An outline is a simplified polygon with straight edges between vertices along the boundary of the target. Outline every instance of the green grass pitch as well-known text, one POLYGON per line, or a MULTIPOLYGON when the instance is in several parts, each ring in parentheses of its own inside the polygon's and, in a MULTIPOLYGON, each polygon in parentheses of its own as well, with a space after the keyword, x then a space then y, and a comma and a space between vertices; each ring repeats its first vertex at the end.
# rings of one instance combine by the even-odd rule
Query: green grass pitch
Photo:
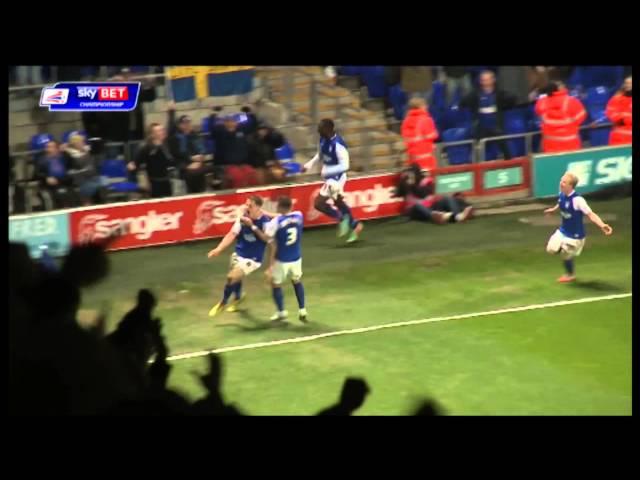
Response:
MULTIPOLYGON (((405 321, 631 292, 631 199, 590 202, 593 209, 612 225, 615 234, 607 238, 586 219, 588 236, 584 252, 576 261, 577 284, 562 285, 554 281, 563 272, 560 258, 545 254, 546 241, 558 224, 559 216, 546 221, 540 211, 482 217, 460 225, 434 226, 398 218, 368 222, 359 243, 347 246, 337 239, 334 227, 306 230, 303 241, 303 270, 310 324, 302 326, 293 314, 288 328, 269 328, 268 319, 275 309, 261 269, 243 283, 248 296, 243 311, 209 319, 206 312, 220 299, 229 255, 208 261, 206 254, 219 240, 110 253, 112 273, 106 281, 83 293, 82 316, 106 307, 110 308, 110 329, 133 304, 138 288, 150 288, 159 296, 158 316, 162 318, 171 355, 405 321)), ((364 376, 373 390, 358 415, 390 415, 407 413, 422 396, 434 397, 450 415, 631 415, 631 297, 619 299, 400 327, 277 346, 224 353, 225 368, 224 391, 226 399, 252 414, 311 414, 335 401, 345 376, 364 376)), ((194 400, 204 392, 192 373, 206 370, 205 357, 174 361, 169 385, 194 400)), ((293 289, 285 284, 285 302, 291 316, 297 309, 293 289)))

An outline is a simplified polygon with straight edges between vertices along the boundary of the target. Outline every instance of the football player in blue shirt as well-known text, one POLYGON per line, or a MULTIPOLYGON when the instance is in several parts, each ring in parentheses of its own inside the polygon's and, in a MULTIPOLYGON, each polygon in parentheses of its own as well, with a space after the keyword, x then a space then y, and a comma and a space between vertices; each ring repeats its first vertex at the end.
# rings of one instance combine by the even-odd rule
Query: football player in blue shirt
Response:
POLYGON ((560 182, 560 193, 557 203, 554 207, 546 209, 543 213, 548 214, 553 213, 559 209, 562 219, 561 225, 549 239, 546 249, 548 253, 553 254, 562 253, 566 274, 559 277, 558 282, 566 283, 575 281, 574 258, 580 255, 585 243, 584 215, 585 215, 602 230, 605 235, 611 235, 613 231, 609 225, 604 223, 598 215, 591 210, 584 197, 578 195, 575 189, 578 183, 578 179, 573 173, 565 173, 560 182))
POLYGON ((339 222, 338 236, 342 237, 351 232, 346 243, 351 243, 357 240, 363 228, 363 224, 354 217, 349 207, 345 202, 343 196, 349 168, 349 154, 345 143, 341 136, 336 134, 334 122, 330 119, 324 119, 319 122, 318 131, 320 136, 318 153, 304 165, 303 172, 314 170, 321 165, 321 175, 325 182, 316 199, 314 205, 317 210, 335 219, 339 222), (328 203, 329 199, 333 201, 335 208, 328 203))
POLYGON ((284 309, 284 299, 281 285, 286 279, 291 278, 299 308, 299 321, 307 322, 307 312, 305 306, 304 288, 301 281, 302 273, 302 265, 301 242, 304 219, 302 213, 298 211, 292 211, 292 201, 289 197, 283 196, 278 199, 277 208, 278 215, 266 225, 266 233, 269 238, 269 267, 266 275, 271 278, 273 298, 278 311, 271 317, 271 321, 282 322, 287 318, 287 313, 284 309))
POLYGON ((235 252, 231 256, 230 268, 221 301, 214 305, 209 312, 209 317, 214 317, 225 308, 232 293, 235 293, 235 302, 226 311, 237 311, 237 306, 243 298, 241 295, 242 279, 253 272, 260 268, 267 243, 269 239, 264 232, 264 227, 274 216, 262 211, 263 200, 258 196, 251 196, 247 200, 245 205, 241 211, 239 217, 225 237, 221 240, 217 247, 208 253, 208 258, 216 257, 236 240, 235 252))

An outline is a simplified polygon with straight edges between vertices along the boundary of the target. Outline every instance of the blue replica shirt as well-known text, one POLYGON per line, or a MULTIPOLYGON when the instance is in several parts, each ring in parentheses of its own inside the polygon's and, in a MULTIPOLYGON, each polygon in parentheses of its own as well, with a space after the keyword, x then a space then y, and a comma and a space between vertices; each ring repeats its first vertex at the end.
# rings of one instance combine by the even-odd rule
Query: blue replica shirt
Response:
POLYGON ((496 96, 495 91, 489 94, 482 92, 479 97, 478 122, 482 127, 491 129, 497 127, 497 109, 496 96))
POLYGON ((276 253, 276 259, 281 262, 295 262, 301 258, 301 242, 304 219, 302 213, 298 211, 294 211, 285 215, 281 215, 273 219, 267 226, 265 230, 268 236, 274 239, 277 248, 276 253))
POLYGON ((344 176, 349 169, 349 155, 346 144, 340 135, 335 135, 330 139, 321 138, 319 142, 319 146, 318 153, 304 166, 310 171, 319 161, 322 165, 321 175, 326 180, 339 180, 344 176))
POLYGON ((558 202, 562 219, 562 223, 560 229, 561 233, 567 237, 574 239, 581 239, 585 238, 584 221, 584 215, 592 212, 584 198, 574 191, 567 195, 560 192, 558 202))
MULTIPOLYGON (((238 218, 232 227, 232 231, 237 234, 237 239, 235 249, 236 254, 240 257, 253 260, 262 264, 264 253, 266 247, 266 243, 256 236, 250 227, 243 225, 238 218)), ((267 215, 263 215, 257 219, 252 219, 255 226, 264 231, 265 226, 271 219, 267 215)))

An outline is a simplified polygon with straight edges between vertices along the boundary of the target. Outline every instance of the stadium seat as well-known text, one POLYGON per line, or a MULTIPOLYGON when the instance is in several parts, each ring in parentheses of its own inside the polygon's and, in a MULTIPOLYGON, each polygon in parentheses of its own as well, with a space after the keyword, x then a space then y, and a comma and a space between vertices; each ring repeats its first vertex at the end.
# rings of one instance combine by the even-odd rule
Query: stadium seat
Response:
POLYGON ((441 111, 445 110, 447 106, 447 98, 446 83, 438 81, 434 81, 432 84, 432 90, 431 97, 429 101, 430 105, 437 109, 441 111))
POLYGON ((602 116, 603 116, 608 102, 611 97, 611 90, 605 86, 598 86, 587 89, 584 99, 584 104, 590 116, 592 121, 595 121, 602 116))
POLYGON ((293 148, 289 143, 285 143, 283 146, 275 150, 276 157, 286 172, 287 177, 299 174, 302 170, 302 166, 298 163, 294 161, 295 156, 295 152, 293 148))
POLYGON ((100 175, 107 178, 109 184, 107 187, 108 192, 114 194, 126 194, 139 191, 138 183, 130 182, 128 180, 128 172, 125 161, 120 159, 105 159, 100 166, 100 175))
POLYGON ((584 89, 600 86, 605 86, 611 88, 619 88, 622 83, 624 74, 624 67, 620 66, 584 66, 580 67, 581 83, 584 89))
POLYGON ((295 151, 289 143, 285 143, 283 146, 276 149, 275 150, 276 157, 281 163, 293 161, 295 155, 295 151))
POLYGON ((406 92, 404 92, 399 84, 389 87, 389 100, 393 108, 394 116, 397 120, 403 120, 406 113, 406 107, 408 99, 406 92))
MULTIPOLYGON (((472 162, 471 156, 472 148, 472 144, 467 144, 463 145, 445 146, 444 148, 447 155, 449 164, 454 165, 467 164, 472 162)), ((446 143, 451 142, 456 142, 470 139, 469 129, 464 128, 456 128, 452 129, 449 129, 442 132, 442 141, 446 143)))
POLYGON ((340 75, 349 76, 359 76, 361 73, 361 68, 363 67, 355 66, 342 66, 337 68, 337 70, 340 75))
POLYGON ((98 74, 99 68, 99 66, 86 66, 81 68, 81 77, 94 77, 98 74))
MULTIPOLYGON (((587 130, 589 143, 591 147, 604 146, 608 145, 611 127, 602 127, 598 128, 591 128, 587 130)), ((594 124, 599 125, 609 123, 609 119, 605 117, 595 118, 594 124)))
POLYGON ((370 98, 383 98, 387 96, 387 86, 385 81, 384 68, 383 66, 372 66, 370 67, 361 67, 361 76, 363 81, 367 87, 368 93, 370 98))
MULTIPOLYGON (((505 134, 508 135, 523 134, 527 132, 526 111, 522 109, 515 109, 504 112, 504 118, 505 134)), ((525 137, 506 140, 510 151, 513 157, 521 157, 526 155, 526 146, 525 137)))
POLYGON ((465 128, 470 129, 472 125, 472 115, 470 110, 465 108, 460 108, 457 104, 453 104, 445 110, 441 121, 443 130, 458 128, 465 128))

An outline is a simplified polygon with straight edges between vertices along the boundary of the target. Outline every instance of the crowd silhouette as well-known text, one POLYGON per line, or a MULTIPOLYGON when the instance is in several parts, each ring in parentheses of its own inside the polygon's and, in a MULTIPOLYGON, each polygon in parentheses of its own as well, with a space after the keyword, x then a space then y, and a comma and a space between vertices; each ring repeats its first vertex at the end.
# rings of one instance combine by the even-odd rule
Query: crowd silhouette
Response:
MULTIPOLYGON (((167 387, 172 365, 167 360, 169 354, 160 319, 153 314, 158 304, 153 293, 145 289, 138 290, 136 306, 125 314, 113 332, 106 334, 107 314, 103 311, 91 327, 83 327, 77 321, 82 289, 100 282, 109 275, 109 260, 105 250, 110 240, 99 243, 74 246, 59 266, 50 262, 32 260, 25 244, 9 243, 10 286, 10 415, 201 415, 228 416, 249 415, 243 409, 225 400, 222 394, 223 361, 219 355, 210 354, 207 359, 209 368, 206 374, 196 376, 206 392, 204 397, 192 402, 167 387)), ((317 415, 350 416, 363 405, 371 390, 363 378, 346 378, 337 404, 322 409, 317 415)), ((412 414, 433 416, 443 414, 433 401, 425 400, 412 414)))

